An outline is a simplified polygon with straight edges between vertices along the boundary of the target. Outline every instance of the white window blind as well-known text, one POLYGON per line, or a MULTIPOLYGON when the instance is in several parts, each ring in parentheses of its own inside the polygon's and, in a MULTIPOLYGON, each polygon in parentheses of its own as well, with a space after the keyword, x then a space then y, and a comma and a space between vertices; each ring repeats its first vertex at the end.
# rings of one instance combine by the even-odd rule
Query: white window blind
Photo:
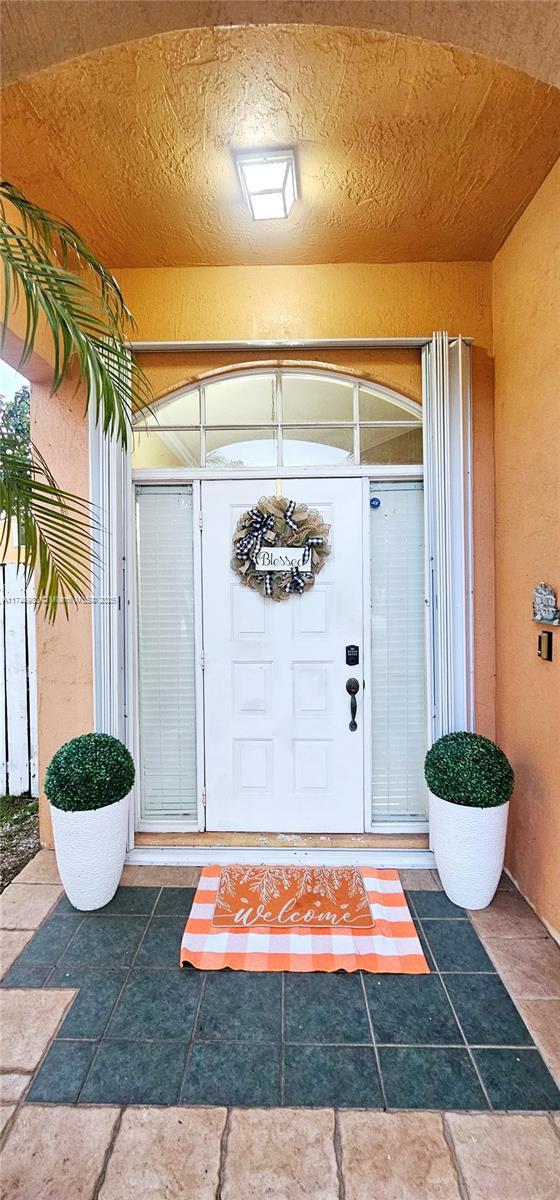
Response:
POLYGON ((426 750, 424 592, 424 528, 422 483, 372 483, 371 498, 380 502, 370 508, 372 592, 372 811, 374 823, 426 817, 427 793, 423 776, 423 763, 426 750))
POLYGON ((192 486, 163 487, 139 486, 136 491, 138 582, 138 635, 141 790, 140 811, 141 821, 179 820, 197 826, 195 664, 193 557, 193 505, 192 486))

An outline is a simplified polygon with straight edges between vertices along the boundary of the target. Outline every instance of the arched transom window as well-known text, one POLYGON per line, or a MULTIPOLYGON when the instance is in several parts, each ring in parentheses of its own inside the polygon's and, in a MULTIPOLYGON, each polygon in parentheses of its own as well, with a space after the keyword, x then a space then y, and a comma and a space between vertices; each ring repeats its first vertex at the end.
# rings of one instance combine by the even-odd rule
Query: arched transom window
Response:
POLYGON ((419 404, 381 386, 329 372, 284 369, 237 372, 192 385, 161 400, 148 415, 140 414, 135 419, 133 466, 137 468, 175 468, 244 469, 282 467, 332 467, 359 464, 420 464, 422 460, 422 410, 419 404))

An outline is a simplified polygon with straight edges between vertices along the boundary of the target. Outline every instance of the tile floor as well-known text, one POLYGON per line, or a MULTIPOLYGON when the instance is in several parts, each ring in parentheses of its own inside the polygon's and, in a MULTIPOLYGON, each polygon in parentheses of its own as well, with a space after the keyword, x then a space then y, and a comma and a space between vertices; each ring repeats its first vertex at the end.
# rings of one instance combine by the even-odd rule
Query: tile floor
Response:
POLYGON ((450 909, 434 872, 407 872, 401 875, 433 972, 429 977, 315 976, 318 987, 310 997, 307 977, 256 977, 222 973, 208 977, 176 969, 177 941, 197 875, 189 867, 123 874, 123 889, 104 917, 81 917, 61 901, 53 854, 43 850, 14 884, 0 918, 0 973, 6 972, 0 998, 7 1022, 0 1047, 0 1142, 2 1149, 1 1200, 185 1200, 341 1200, 539 1200, 557 1200, 560 1175, 560 1116, 551 1111, 507 1113, 488 1108, 539 1102, 558 1108, 558 1091, 550 1100, 551 1076, 527 1081, 526 1065, 541 1062, 530 1040, 532 1035, 559 1083, 560 950, 507 880, 484 916, 450 909), (283 1090, 284 1107, 244 1107, 207 1099, 216 1077, 212 1056, 218 1057, 227 1089, 241 1051, 260 1087, 283 1090), (458 1061, 470 1088, 474 1077, 485 1106, 481 1111, 425 1111, 457 1088, 458 1061), (131 1100, 88 1104, 83 1092, 100 1084, 94 1066, 104 1053, 112 1056, 115 1093, 131 1100), (148 1075, 151 1085, 183 1095, 180 1104, 141 1106, 135 1104, 136 1072, 148 1075), (380 1087, 393 1107, 404 1090, 409 1109, 381 1112, 380 1087), (334 1085, 349 1107, 325 1101, 334 1085), (369 1098, 359 1106, 358 1079, 365 1079, 369 1098), (49 885, 51 894, 29 895, 29 885, 49 885), (123 1047, 139 1047, 134 1071, 123 1047), (153 1020, 158 1022, 157 1038, 144 1037, 153 1020), (69 1089, 79 1102, 60 1102, 69 1089), (257 984, 260 1004, 250 1006, 257 984), (38 1100, 43 1085, 52 1098, 38 1100))
POLYGON ((122 886, 104 910, 83 916, 62 895, 4 976, 1 989, 33 990, 63 990, 66 1015, 30 1083, 25 1102, 41 1104, 163 1105, 386 1109, 560 1111, 560 1093, 466 911, 453 905, 441 891, 412 889, 406 893, 432 972, 430 976, 347 974, 298 974, 179 971, 177 962, 181 933, 196 890, 191 887, 122 886))

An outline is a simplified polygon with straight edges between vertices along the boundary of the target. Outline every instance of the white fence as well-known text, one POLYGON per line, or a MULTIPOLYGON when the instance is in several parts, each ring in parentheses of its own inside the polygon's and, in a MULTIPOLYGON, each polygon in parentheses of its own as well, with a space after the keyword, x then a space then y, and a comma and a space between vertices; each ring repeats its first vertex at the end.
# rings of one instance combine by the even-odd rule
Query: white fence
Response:
POLYGON ((37 765, 37 712, 35 619, 32 583, 26 587, 24 573, 13 563, 0 564, 0 794, 38 796, 37 765))

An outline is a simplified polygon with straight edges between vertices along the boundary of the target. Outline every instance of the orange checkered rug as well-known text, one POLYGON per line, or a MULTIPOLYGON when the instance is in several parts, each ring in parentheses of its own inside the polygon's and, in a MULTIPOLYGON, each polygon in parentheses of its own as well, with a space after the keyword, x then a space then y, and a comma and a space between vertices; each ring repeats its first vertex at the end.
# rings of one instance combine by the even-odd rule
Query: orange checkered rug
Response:
POLYGON ((206 971, 227 968, 248 971, 332 972, 336 970, 418 974, 430 973, 396 871, 348 867, 312 867, 227 865, 204 867, 182 939, 180 962, 206 971))

